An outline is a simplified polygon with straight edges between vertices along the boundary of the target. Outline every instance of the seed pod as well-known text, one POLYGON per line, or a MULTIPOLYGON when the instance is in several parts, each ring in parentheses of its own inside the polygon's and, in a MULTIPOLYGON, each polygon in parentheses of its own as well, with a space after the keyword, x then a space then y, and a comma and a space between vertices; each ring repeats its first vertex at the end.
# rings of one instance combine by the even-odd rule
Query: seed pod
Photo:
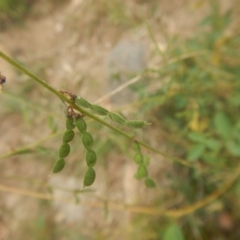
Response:
POLYGON ((72 130, 66 130, 63 136, 63 142, 66 143, 71 141, 72 139, 73 141, 74 135, 74 131, 72 130))
POLYGON ((140 146, 138 142, 134 142, 133 144, 133 148, 135 152, 140 153, 141 151, 140 146))
POLYGON ((87 150, 86 154, 86 158, 87 166, 89 167, 93 167, 96 163, 97 159, 97 155, 96 154, 93 150, 89 149, 90 150, 87 150))
POLYGON ((70 147, 68 143, 64 143, 60 146, 59 153, 59 158, 64 158, 69 155, 70 151, 70 147))
POLYGON ((90 167, 89 169, 88 167, 88 169, 84 176, 84 187, 92 185, 95 180, 96 174, 94 169, 90 167))
POLYGON ((79 117, 78 117, 75 122, 75 124, 79 131, 82 133, 86 132, 87 128, 87 125, 83 118, 79 117))
POLYGON ((138 168, 137 173, 135 175, 136 178, 139 179, 144 178, 148 176, 148 172, 145 166, 144 165, 140 165, 138 168))
POLYGON ((82 140, 83 144, 86 149, 91 149, 93 145, 94 141, 92 135, 90 133, 86 132, 82 134, 82 140))
POLYGON ((116 123, 121 125, 125 125, 126 121, 121 116, 117 114, 112 112, 108 112, 109 117, 113 120, 112 121, 116 122, 116 123))
POLYGON ((138 164, 139 164, 139 165, 143 163, 143 157, 141 153, 137 153, 134 157, 134 161, 138 164))
POLYGON ((86 108, 91 108, 91 104, 86 100, 83 98, 79 98, 78 96, 75 100, 75 103, 81 107, 86 108))
POLYGON ((157 187, 156 186, 156 185, 154 181, 152 179, 148 178, 146 180, 145 178, 145 183, 146 187, 151 188, 157 187))
POLYGON ((74 121, 73 123, 73 118, 71 117, 67 117, 66 120, 66 128, 70 130, 75 128, 74 121))
POLYGON ((98 105, 92 105, 91 108, 91 110, 95 113, 99 115, 102 115, 103 116, 108 114, 110 112, 108 110, 98 105))
POLYGON ((64 168, 65 164, 65 160, 62 158, 61 158, 57 160, 54 165, 53 168, 52 172, 54 173, 58 173, 59 172, 64 168))
POLYGON ((127 127, 134 128, 142 128, 146 126, 152 124, 150 123, 145 122, 147 121, 132 120, 128 121, 127 120, 125 124, 127 127))

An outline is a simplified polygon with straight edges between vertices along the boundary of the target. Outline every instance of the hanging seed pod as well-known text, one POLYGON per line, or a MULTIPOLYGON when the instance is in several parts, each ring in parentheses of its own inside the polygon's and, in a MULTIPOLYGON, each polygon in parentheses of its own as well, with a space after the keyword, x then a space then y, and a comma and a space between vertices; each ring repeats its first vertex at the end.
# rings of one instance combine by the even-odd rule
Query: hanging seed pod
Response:
POLYGON ((72 139, 73 141, 74 135, 74 131, 72 130, 66 130, 63 136, 63 142, 66 143, 71 141, 72 139))
POLYGON ((135 141, 133 144, 133 146, 132 146, 134 151, 138 153, 142 152, 141 151, 139 143, 135 141))
POLYGON ((148 176, 148 173, 146 167, 144 165, 140 165, 138 168, 137 173, 135 175, 136 178, 139 179, 144 178, 148 176))
POLYGON ((90 133, 86 132, 82 134, 82 140, 83 144, 86 149, 91 149, 93 145, 94 141, 92 135, 90 133))
POLYGON ((149 188, 153 188, 157 186, 156 185, 154 181, 152 179, 148 178, 146 179, 145 180, 145 186, 149 188))
POLYGON ((86 108, 91 108, 91 104, 86 100, 83 98, 79 98, 78 96, 75 100, 75 103, 81 107, 86 108))
POLYGON ((103 116, 108 114, 110 112, 108 110, 98 105, 92 105, 91 108, 91 110, 95 113, 99 115, 102 115, 103 116))
POLYGON ((126 121, 125 122, 124 118, 119 115, 115 113, 109 112, 108 114, 109 116, 112 120, 113 121, 118 124, 123 125, 125 125, 126 121))
POLYGON ((96 154, 93 150, 89 149, 88 151, 87 149, 86 156, 86 162, 88 167, 93 167, 96 163, 97 159, 97 155, 96 154))
POLYGON ((89 169, 88 167, 88 169, 84 176, 84 187, 92 185, 95 180, 96 174, 94 169, 90 167, 89 169))
POLYGON ((127 120, 125 124, 127 127, 134 128, 142 128, 146 126, 152 124, 150 123, 145 122, 147 121, 132 120, 128 121, 127 120))
POLYGON ((66 120, 66 128, 70 130, 74 129, 75 127, 74 122, 72 117, 67 117, 66 120))
POLYGON ((55 173, 57 173, 61 171, 61 169, 62 171, 65 165, 65 160, 62 158, 61 158, 57 160, 54 165, 53 168, 52 172, 55 173))
POLYGON ((78 117, 75 122, 75 124, 79 131, 82 133, 86 132, 87 128, 87 125, 83 118, 79 117, 78 117))
POLYGON ((137 153, 134 157, 134 161, 138 164, 139 164, 139 165, 143 163, 143 157, 141 153, 137 153))
POLYGON ((59 158, 64 158, 69 155, 70 151, 70 145, 68 143, 64 143, 60 146, 59 153, 59 158))

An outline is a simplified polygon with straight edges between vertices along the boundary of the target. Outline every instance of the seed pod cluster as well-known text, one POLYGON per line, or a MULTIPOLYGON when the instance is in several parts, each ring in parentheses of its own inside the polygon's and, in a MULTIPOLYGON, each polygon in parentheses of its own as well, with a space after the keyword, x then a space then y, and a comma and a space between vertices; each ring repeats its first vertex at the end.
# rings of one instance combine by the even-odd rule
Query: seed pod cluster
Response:
POLYGON ((135 152, 134 160, 138 166, 137 173, 135 175, 136 178, 139 179, 145 179, 145 183, 146 187, 151 188, 155 187, 155 185, 154 181, 150 178, 148 176, 148 171, 146 166, 148 165, 148 161, 145 161, 143 157, 139 143, 136 140, 133 144, 133 148, 135 152))
POLYGON ((70 147, 69 142, 73 140, 74 136, 75 135, 73 130, 75 126, 74 123, 73 118, 71 117, 67 117, 66 120, 66 130, 63 135, 62 139, 62 143, 59 149, 58 156, 59 158, 54 164, 52 172, 55 173, 62 171, 65 165, 65 158, 69 155, 70 151, 70 147))
POLYGON ((96 153, 92 149, 94 142, 94 140, 92 136, 88 131, 87 133, 87 125, 83 118, 82 117, 78 117, 75 121, 75 124, 77 128, 81 134, 81 138, 84 148, 85 146, 86 152, 86 163, 88 168, 84 176, 84 180, 83 185, 85 187, 92 185, 94 183, 96 175, 95 171, 93 168, 95 165, 97 161, 97 157, 96 153))

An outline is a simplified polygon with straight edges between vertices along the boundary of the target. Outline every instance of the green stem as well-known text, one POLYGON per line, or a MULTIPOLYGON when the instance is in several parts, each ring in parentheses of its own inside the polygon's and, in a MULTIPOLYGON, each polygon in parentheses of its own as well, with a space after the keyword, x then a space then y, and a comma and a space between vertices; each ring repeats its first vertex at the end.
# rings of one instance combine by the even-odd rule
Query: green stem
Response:
POLYGON ((9 63, 18 69, 37 82, 57 96, 63 101, 68 103, 69 104, 76 110, 85 114, 86 115, 99 122, 111 129, 115 131, 133 141, 135 140, 136 141, 141 145, 148 149, 165 157, 175 162, 177 162, 186 166, 195 168, 197 167, 192 165, 187 162, 187 161, 183 160, 173 157, 170 156, 161 151, 160 151, 141 141, 136 140, 134 137, 119 129, 115 127, 88 111, 81 107, 77 105, 71 100, 49 85, 44 81, 29 71, 17 62, 12 59, 0 51, 0 57, 1 57, 9 63))

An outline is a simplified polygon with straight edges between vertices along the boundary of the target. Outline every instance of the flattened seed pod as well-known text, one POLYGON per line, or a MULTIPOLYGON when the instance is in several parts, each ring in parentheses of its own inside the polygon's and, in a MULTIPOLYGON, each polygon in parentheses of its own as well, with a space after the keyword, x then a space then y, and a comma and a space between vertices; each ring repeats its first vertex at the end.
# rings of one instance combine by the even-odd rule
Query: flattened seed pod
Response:
POLYGON ((65 160, 62 158, 61 158, 57 160, 54 165, 53 168, 52 172, 55 173, 57 173, 61 171, 61 169, 62 171, 65 165, 65 160))
POLYGON ((71 141, 72 139, 73 141, 74 135, 74 131, 72 130, 66 130, 64 133, 63 138, 63 142, 66 143, 71 141))
POLYGON ((93 138, 91 134, 87 132, 86 132, 82 134, 82 140, 83 144, 86 149, 91 149, 94 143, 94 142, 93 138))
POLYGON ((75 100, 75 103, 81 107, 86 108, 91 108, 91 104, 86 100, 83 98, 79 98, 78 96, 75 100))
POLYGON ((126 121, 125 122, 124 118, 119 115, 115 113, 109 112, 108 114, 109 116, 112 120, 113 121, 117 123, 118 124, 125 125, 126 121))
POLYGON ((157 187, 156 186, 156 185, 154 181, 152 179, 148 178, 146 180, 145 178, 145 183, 146 187, 151 188, 157 187))
POLYGON ((88 167, 93 167, 96 163, 97 159, 97 155, 96 154, 93 150, 89 149, 88 151, 87 149, 86 156, 86 162, 88 167))
POLYGON ((92 105, 91 108, 91 110, 95 113, 99 115, 102 115, 103 116, 108 114, 110 112, 108 110, 98 105, 92 105))
POLYGON ((64 143, 60 146, 59 151, 59 158, 64 158, 69 155, 70 151, 70 145, 68 143, 64 143))
POLYGON ((79 131, 82 133, 86 132, 87 128, 87 125, 83 118, 80 117, 76 119, 75 124, 79 131))
POLYGON ((144 165, 140 165, 138 168, 137 172, 135 176, 135 177, 139 179, 144 178, 148 176, 148 172, 145 166, 144 165))
POLYGON ((148 125, 150 125, 150 123, 148 123, 145 121, 133 120, 129 120, 131 121, 126 121, 125 125, 128 127, 133 128, 142 128, 148 125))
POLYGON ((74 122, 72 117, 67 117, 66 120, 66 128, 70 130, 75 128, 74 122))
POLYGON ((94 169, 90 167, 89 169, 88 167, 88 169, 84 176, 84 187, 92 185, 95 180, 96 174, 94 169))
POLYGON ((143 162, 143 157, 141 153, 137 153, 134 157, 134 161, 138 164, 142 164, 143 162))

